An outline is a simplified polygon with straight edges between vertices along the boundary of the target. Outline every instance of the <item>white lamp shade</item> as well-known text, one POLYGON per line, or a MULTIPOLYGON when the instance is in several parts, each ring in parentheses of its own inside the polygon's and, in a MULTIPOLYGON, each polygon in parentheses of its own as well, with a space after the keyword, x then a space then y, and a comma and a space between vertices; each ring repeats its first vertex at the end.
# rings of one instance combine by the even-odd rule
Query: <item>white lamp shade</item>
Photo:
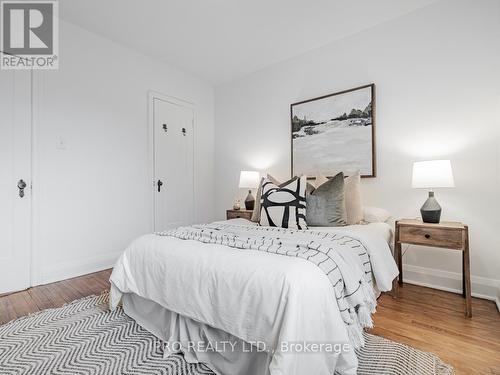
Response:
POLYGON ((434 160, 432 161, 428 161, 414 162, 413 166, 412 187, 415 188, 427 188, 429 189, 436 188, 455 187, 451 164, 450 160, 434 160))
POLYGON ((257 188, 258 186, 260 181, 260 177, 259 172, 255 171, 241 171, 240 174, 239 187, 242 188, 250 188, 248 189, 257 188))

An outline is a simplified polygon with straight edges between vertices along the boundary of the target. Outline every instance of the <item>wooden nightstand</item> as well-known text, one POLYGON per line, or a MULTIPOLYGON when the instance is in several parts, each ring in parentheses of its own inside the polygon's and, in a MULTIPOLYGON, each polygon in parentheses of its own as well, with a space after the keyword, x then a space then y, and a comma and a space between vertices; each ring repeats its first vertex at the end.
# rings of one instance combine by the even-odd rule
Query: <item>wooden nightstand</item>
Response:
POLYGON ((401 245, 402 243, 458 250, 462 252, 462 281, 463 295, 466 301, 466 311, 465 316, 472 317, 471 296, 470 263, 469 256, 469 247, 468 226, 458 222, 442 222, 438 224, 423 223, 421 220, 407 219, 396 221, 395 232, 395 256, 399 271, 399 286, 403 286, 403 274, 401 245))
POLYGON ((251 220, 253 210, 247 210, 242 209, 238 210, 227 210, 226 212, 226 216, 227 220, 232 219, 239 218, 243 218, 249 220, 251 220))

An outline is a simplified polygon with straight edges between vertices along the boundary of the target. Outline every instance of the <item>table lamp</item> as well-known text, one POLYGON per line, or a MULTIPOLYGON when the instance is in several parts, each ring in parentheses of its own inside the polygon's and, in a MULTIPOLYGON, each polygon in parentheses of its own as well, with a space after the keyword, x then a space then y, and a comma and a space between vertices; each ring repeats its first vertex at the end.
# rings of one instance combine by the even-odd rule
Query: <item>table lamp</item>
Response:
POLYGON ((441 207, 435 198, 433 189, 438 188, 455 187, 451 164, 450 160, 434 160, 432 161, 428 161, 414 162, 413 166, 412 187, 415 188, 424 188, 429 190, 429 194, 428 198, 421 208, 420 210, 423 222, 428 223, 439 223, 442 211, 441 207))
POLYGON ((260 177, 259 172, 255 171, 241 171, 240 173, 239 188, 248 188, 249 190, 248 194, 245 200, 245 208, 248 210, 253 210, 254 208, 255 200, 250 190, 258 187, 260 181, 260 177))

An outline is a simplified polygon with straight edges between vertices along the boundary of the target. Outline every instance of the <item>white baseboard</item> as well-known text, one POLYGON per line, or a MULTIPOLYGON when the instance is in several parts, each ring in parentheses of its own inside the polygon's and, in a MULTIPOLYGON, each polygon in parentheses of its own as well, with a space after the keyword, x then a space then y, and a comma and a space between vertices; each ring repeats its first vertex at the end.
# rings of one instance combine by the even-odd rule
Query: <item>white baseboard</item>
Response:
MULTIPOLYGON (((404 282, 408 283, 437 289, 460 294, 462 293, 462 274, 440 270, 405 264, 403 267, 403 276, 404 282)), ((471 282, 472 296, 495 301, 500 312, 500 280, 491 279, 475 276, 471 276, 471 282)))
POLYGON ((112 267, 123 251, 116 251, 107 253, 97 256, 86 258, 57 263, 43 269, 36 285, 41 285, 59 281, 83 275, 100 271, 112 267))

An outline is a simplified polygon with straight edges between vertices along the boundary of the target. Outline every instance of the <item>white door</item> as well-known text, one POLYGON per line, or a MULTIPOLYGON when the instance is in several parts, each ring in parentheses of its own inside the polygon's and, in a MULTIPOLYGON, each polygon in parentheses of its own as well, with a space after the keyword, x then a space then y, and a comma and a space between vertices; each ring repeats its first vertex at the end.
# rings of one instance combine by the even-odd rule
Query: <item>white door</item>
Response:
POLYGON ((161 231, 192 223, 194 218, 193 165, 193 131, 194 113, 192 108, 164 100, 153 98, 154 152, 154 187, 155 191, 154 208, 155 231, 161 231))
POLYGON ((31 80, 29 71, 10 71, 0 70, 0 294, 24 289, 30 286, 31 258, 31 134, 31 80), (24 183, 26 188, 21 189, 24 183))

